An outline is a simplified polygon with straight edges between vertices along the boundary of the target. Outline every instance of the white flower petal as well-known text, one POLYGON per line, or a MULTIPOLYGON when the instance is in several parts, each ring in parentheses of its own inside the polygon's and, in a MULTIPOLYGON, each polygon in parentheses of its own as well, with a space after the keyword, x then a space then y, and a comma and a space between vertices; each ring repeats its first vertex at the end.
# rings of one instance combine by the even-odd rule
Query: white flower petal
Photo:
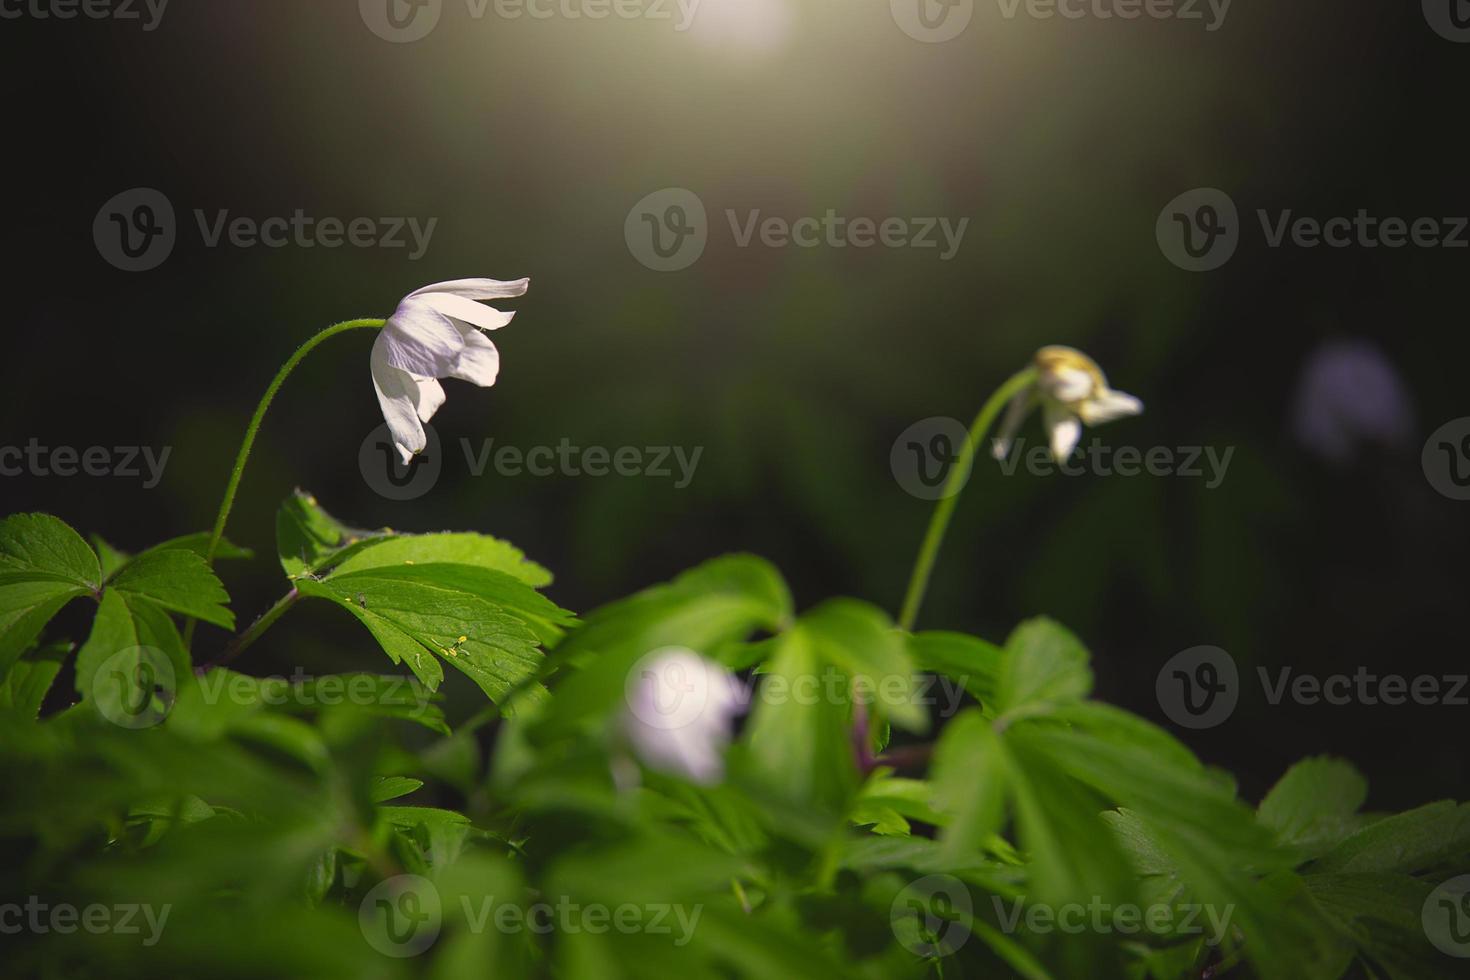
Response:
POLYGON ((1054 459, 1060 463, 1070 457, 1080 439, 1082 428, 1081 421, 1062 404, 1048 402, 1043 405, 1044 423, 1049 433, 1051 451, 1054 459))
POLYGON ((419 298, 441 313, 474 326, 487 329, 498 329, 510 323, 514 316, 514 312, 501 311, 456 294, 446 293, 429 293, 419 298))
MULTIPOLYGON (((421 424, 419 409, 421 390, 418 380, 410 374, 387 363, 383 356, 384 335, 380 333, 370 359, 371 372, 382 412, 398 451, 405 464, 426 445, 426 436, 421 424)), ((442 403, 442 388, 439 397, 442 403)))
POLYGON ((442 386, 435 378, 421 378, 413 377, 418 389, 418 395, 416 403, 418 417, 423 422, 428 422, 447 399, 442 386))
POLYGON ((1133 396, 1109 389, 1103 389, 1091 398, 1077 406, 1077 411, 1083 421, 1090 426, 1101 424, 1118 418, 1140 414, 1144 410, 1140 400, 1133 396))
POLYGON ((1034 407, 1036 399, 1034 386, 1029 386, 1012 397, 1009 403, 998 434, 992 441, 992 456, 998 460, 1004 459, 1008 452, 1016 434, 1026 417, 1034 407))
POLYGON ((499 353, 493 342, 476 328, 464 328, 464 345, 458 358, 453 365, 447 376, 469 381, 483 387, 493 385, 497 379, 499 367, 499 353))
POLYGON ((431 284, 414 291, 409 297, 419 297, 428 294, 448 293, 458 295, 470 300, 482 300, 506 298, 524 295, 528 288, 529 279, 525 278, 509 281, 502 281, 485 278, 469 278, 431 284))
POLYGON ((445 377, 464 347, 463 333, 450 319, 422 300, 409 298, 401 302, 393 315, 385 324, 380 335, 383 359, 395 368, 423 377, 445 377))

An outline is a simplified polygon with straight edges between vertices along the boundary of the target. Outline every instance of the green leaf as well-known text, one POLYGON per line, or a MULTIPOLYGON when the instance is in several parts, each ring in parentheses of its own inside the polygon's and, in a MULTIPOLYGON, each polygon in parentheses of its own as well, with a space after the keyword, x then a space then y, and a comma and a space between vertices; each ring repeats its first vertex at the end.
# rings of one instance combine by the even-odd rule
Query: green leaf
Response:
POLYGON ((442 532, 423 534, 400 534, 368 540, 343 559, 340 555, 332 567, 333 574, 339 575, 376 567, 407 564, 450 564, 470 566, 508 574, 528 586, 538 589, 551 585, 553 578, 549 571, 526 558, 522 551, 509 543, 491 536, 472 532, 442 532))
POLYGON ((946 816, 947 823, 940 837, 945 858, 957 860, 966 855, 981 852, 990 836, 1002 830, 1006 814, 1007 774, 1006 752, 1000 738, 978 710, 970 709, 955 717, 945 729, 936 745, 931 774, 935 808, 946 816))
POLYGON ((183 547, 148 551, 127 563, 112 582, 112 587, 132 598, 145 600, 164 609, 230 629, 234 628, 234 615, 224 605, 229 598, 219 580, 201 556, 183 547))
POLYGON ((1292 766, 1270 791, 1258 808, 1258 819, 1276 832, 1283 843, 1321 847, 1336 845, 1364 822, 1355 815, 1366 799, 1368 786, 1365 779, 1349 762, 1326 757, 1303 759, 1292 766))
POLYGON ((856 771, 849 731, 850 713, 845 690, 836 698, 822 681, 822 663, 808 630, 796 628, 784 633, 761 681, 754 710, 744 735, 754 776, 786 798, 832 811, 844 812, 856 786, 856 771))
POLYGON ((68 602, 79 596, 98 593, 102 572, 96 554, 74 530, 57 518, 44 514, 17 514, 0 521, 0 677, 6 674, 17 657, 32 644, 45 626, 68 602))
POLYGON ((47 575, 95 591, 101 585, 101 571, 97 556, 75 530, 60 520, 48 514, 31 513, 13 515, 0 522, 0 572, 28 572, 47 575))
POLYGON ((443 676, 436 656, 470 676, 493 701, 499 702, 514 686, 535 674, 542 660, 537 642, 571 617, 530 588, 507 574, 466 566, 430 564, 375 568, 329 577, 323 580, 299 579, 298 586, 303 595, 327 598, 348 610, 368 627, 394 662, 404 662, 429 689, 436 690, 443 676))
POLYGON ((909 650, 918 669, 942 674, 957 681, 980 702, 983 710, 991 715, 1005 656, 1003 649, 982 639, 960 633, 940 631, 930 631, 911 635, 908 639, 909 650))
POLYGON ((752 555, 730 555, 714 559, 684 573, 673 580, 593 611, 553 651, 552 662, 577 666, 556 688, 556 694, 536 725, 543 736, 566 733, 623 705, 627 680, 641 658, 667 646, 685 647, 713 659, 757 630, 777 631, 792 616, 790 594, 775 567, 752 555))
POLYGON ((420 789, 425 783, 421 780, 400 776, 384 776, 376 779, 371 789, 371 800, 376 803, 382 803, 408 795, 420 789))
POLYGON ((188 652, 172 620, 161 609, 112 588, 104 592, 90 633, 77 655, 74 684, 78 693, 111 720, 130 718, 159 720, 168 714, 179 691, 193 682, 188 652))
MULTIPOLYGON (((115 547, 98 535, 90 535, 90 541, 100 558, 104 582, 109 581, 133 559, 168 549, 180 549, 190 551, 203 558, 207 551, 211 532, 198 532, 173 538, 153 546, 136 556, 115 547)), ((214 558, 218 560, 248 559, 254 556, 252 551, 234 544, 227 539, 221 538, 216 547, 214 558)))
POLYGON ((293 579, 318 572, 339 557, 349 548, 391 534, 388 530, 367 530, 352 528, 328 514, 310 494, 298 489, 283 504, 277 515, 276 527, 278 552, 282 566, 288 577, 293 579))
POLYGON ((874 703, 880 716, 909 731, 926 732, 929 726, 929 717, 924 707, 916 702, 915 669, 903 639, 886 614, 875 606, 849 599, 836 599, 824 603, 802 616, 798 627, 807 633, 819 658, 845 671, 862 689, 854 695, 874 703))
POLYGON ((37 718, 45 698, 64 662, 74 648, 72 643, 55 643, 26 655, 14 663, 0 686, 0 710, 8 710, 32 720, 37 718))
POLYGON ((1023 623, 1008 638, 1000 674, 995 705, 997 712, 1004 714, 1023 713, 1054 705, 1078 701, 1090 692, 1092 683, 1088 653, 1075 636, 1055 622, 1045 618, 1036 618, 1023 623))
POLYGON ((1457 804, 1451 801, 1438 801, 1407 812, 1386 817, 1360 829, 1311 866, 1312 873, 1421 872, 1451 861, 1463 861, 1470 853, 1470 804, 1457 804))

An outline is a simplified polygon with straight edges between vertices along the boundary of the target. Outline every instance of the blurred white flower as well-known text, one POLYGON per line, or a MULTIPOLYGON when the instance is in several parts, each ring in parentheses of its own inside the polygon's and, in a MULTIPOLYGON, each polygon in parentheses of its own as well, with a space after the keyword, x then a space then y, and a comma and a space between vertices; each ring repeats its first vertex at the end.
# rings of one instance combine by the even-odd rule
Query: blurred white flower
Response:
POLYGON ((1363 442, 1392 447, 1402 446, 1412 439, 1414 415, 1407 389, 1393 366, 1377 347, 1365 341, 1334 341, 1323 344, 1310 355, 1298 383, 1293 414, 1293 428, 1297 439, 1307 448, 1332 462, 1342 463, 1350 460, 1363 442))
POLYGON ((428 285, 404 297, 377 337, 371 356, 371 372, 382 411, 397 448, 405 464, 427 444, 422 424, 429 420, 446 399, 439 378, 459 378, 483 387, 495 383, 499 366, 498 350, 481 329, 495 330, 509 323, 514 314, 481 305, 478 301, 521 296, 527 291, 528 279, 505 281, 478 278, 449 281, 428 285))
POLYGON ((1047 346, 1038 351, 1035 358, 1037 381, 1012 397, 998 435, 993 441, 992 454, 1002 460, 1008 452, 1017 430, 1033 408, 1040 404, 1053 458, 1060 462, 1068 458, 1080 440, 1082 425, 1094 426, 1117 418, 1140 414, 1144 406, 1136 397, 1110 388, 1102 371, 1093 360, 1081 352, 1066 346, 1047 346))
POLYGON ((628 676, 625 691, 628 707, 623 717, 624 729, 635 754, 647 766, 703 784, 717 783, 724 775, 724 752, 731 739, 733 718, 744 709, 747 699, 744 685, 724 667, 686 648, 672 647, 657 650, 640 659, 628 676))

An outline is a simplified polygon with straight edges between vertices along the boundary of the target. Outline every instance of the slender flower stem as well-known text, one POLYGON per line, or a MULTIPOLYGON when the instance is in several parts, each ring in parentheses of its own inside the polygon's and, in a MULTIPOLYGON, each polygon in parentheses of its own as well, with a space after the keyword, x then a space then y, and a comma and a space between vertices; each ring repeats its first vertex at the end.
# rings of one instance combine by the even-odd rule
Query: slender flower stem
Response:
POLYGON ((302 597, 294 587, 265 612, 258 617, 246 631, 235 638, 217 658, 200 668, 201 671, 229 663, 251 645, 272 625, 302 597))
POLYGON ((966 442, 950 469, 911 574, 898 624, 905 631, 912 630, 925 594, 933 567, 960 493, 970 473, 976 451, 1001 409, 1019 392, 1035 381, 1035 368, 1027 368, 1013 376, 997 389, 983 405, 970 428, 966 442))
POLYGON ((281 367, 262 397, 247 427, 219 508, 205 555, 206 561, 212 563, 227 522, 244 469, 265 414, 276 394, 286 379, 311 350, 332 336, 352 329, 381 328, 385 321, 381 319, 357 319, 341 322, 326 328, 302 344, 281 367))
MULTIPOLYGON (((326 340, 340 333, 355 329, 382 328, 385 320, 368 318, 344 321, 325 328, 302 344, 281 367, 261 398, 248 424, 232 470, 211 532, 205 555, 206 562, 212 565, 231 511, 242 475, 258 432, 266 412, 283 383, 296 367, 313 349, 326 340)), ((184 640, 186 648, 190 647, 196 623, 191 618, 185 623, 184 640)))

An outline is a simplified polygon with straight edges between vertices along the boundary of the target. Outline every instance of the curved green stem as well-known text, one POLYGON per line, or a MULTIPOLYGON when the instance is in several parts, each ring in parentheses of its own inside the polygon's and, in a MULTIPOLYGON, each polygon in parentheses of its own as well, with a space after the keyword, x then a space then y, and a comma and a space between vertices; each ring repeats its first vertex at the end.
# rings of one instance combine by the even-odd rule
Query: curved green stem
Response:
POLYGON ((910 577, 898 624, 905 631, 912 630, 925 594, 933 567, 960 493, 969 475, 977 448, 1001 410, 1019 392, 1034 382, 1036 375, 1035 368, 1027 368, 1013 376, 997 389, 983 405, 972 424, 966 441, 957 459, 950 469, 910 577))
MULTIPOLYGON (((317 346, 333 336, 354 329, 381 328, 386 322, 382 319, 365 318, 344 321, 325 328, 303 343, 280 368, 260 400, 247 426, 243 440, 237 455, 212 529, 204 557, 211 566, 224 532, 249 455, 267 410, 286 379, 303 359, 317 346)), ((186 648, 190 646, 195 626, 194 620, 190 619, 185 623, 184 640, 186 648)))
POLYGON ((253 644, 259 637, 302 597, 294 586, 290 591, 259 617, 255 621, 246 631, 235 638, 217 658, 201 667, 201 671, 227 664, 253 644))
POLYGON ((332 336, 352 329, 381 328, 385 321, 381 319, 358 319, 341 322, 326 328, 302 344, 281 367, 259 402, 248 425, 225 491, 211 534, 205 555, 206 561, 212 563, 227 522, 246 463, 265 414, 276 394, 286 379, 311 350, 332 336))

